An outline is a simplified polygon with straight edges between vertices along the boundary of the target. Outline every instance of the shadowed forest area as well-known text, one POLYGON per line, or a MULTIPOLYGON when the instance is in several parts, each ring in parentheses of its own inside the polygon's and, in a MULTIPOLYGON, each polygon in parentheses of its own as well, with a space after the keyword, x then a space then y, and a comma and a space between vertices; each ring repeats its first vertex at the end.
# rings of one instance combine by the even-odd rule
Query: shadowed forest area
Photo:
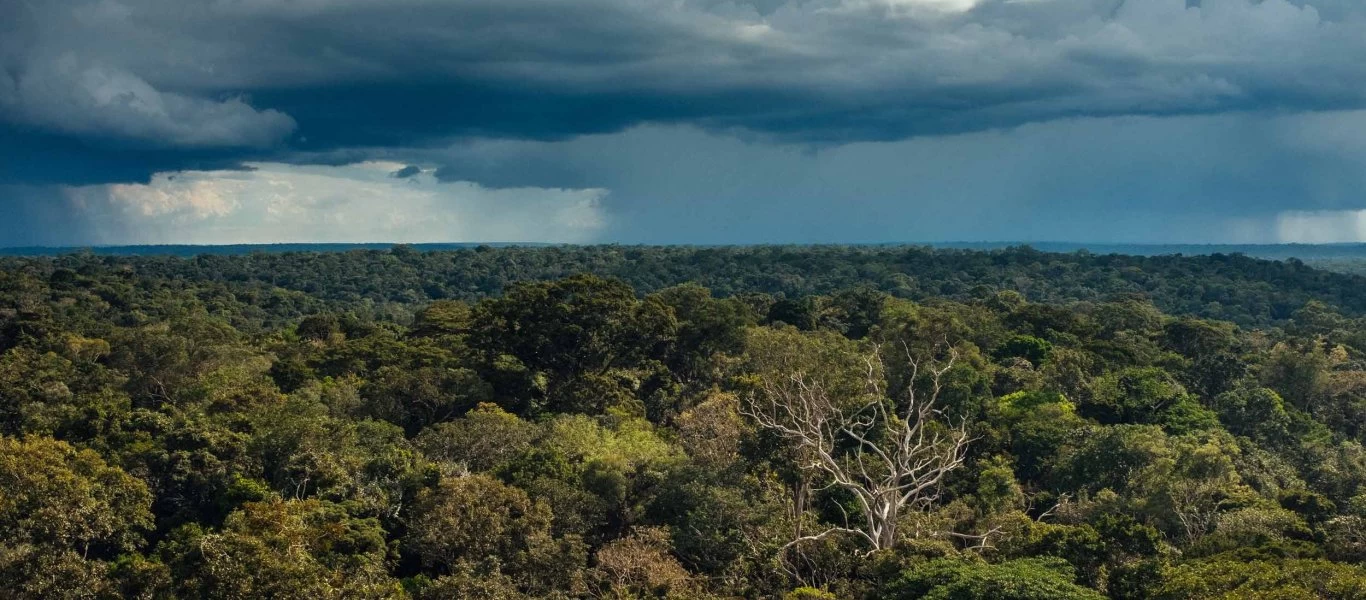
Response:
POLYGON ((76 255, 0 258, 0 597, 21 598, 786 599, 1366 599, 1366 278, 1238 255, 1148 257, 1010 249, 985 251, 892 247, 484 247, 429 251, 401 245, 392 249, 177 257, 76 255))

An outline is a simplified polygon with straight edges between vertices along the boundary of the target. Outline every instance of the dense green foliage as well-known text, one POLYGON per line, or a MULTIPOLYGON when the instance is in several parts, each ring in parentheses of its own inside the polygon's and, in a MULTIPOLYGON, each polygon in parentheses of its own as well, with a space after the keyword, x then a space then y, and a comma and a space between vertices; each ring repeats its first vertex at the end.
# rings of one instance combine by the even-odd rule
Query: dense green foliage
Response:
MULTIPOLYGON (((1366 299, 1360 279, 1242 257, 1158 258, 882 248, 653 249, 604 247, 220 256, 190 259, 73 257, 4 259, 0 268, 0 598, 851 598, 1366 598, 1366 299), (928 436, 965 428, 963 462, 897 514, 894 538, 878 549, 853 533, 865 515, 859 500, 813 465, 813 450, 763 424, 752 407, 783 380, 828 393, 837 410, 903 406, 897 390, 927 390, 929 365, 947 364, 928 436)), ((839 465, 863 464, 856 440, 840 433, 818 448, 839 465)))
POLYGON ((1000 288, 1015 290, 1034 302, 1101 301, 1125 294, 1146 296, 1162 311, 1261 326, 1282 322, 1309 299, 1318 299, 1352 316, 1366 314, 1366 296, 1359 292, 1366 278, 1317 270, 1297 260, 1268 261, 1235 254, 1148 256, 1044 253, 1027 247, 992 250, 987 252, 905 246, 630 247, 617 246, 469 248, 424 252, 400 245, 391 251, 301 252, 202 255, 195 257, 70 255, 57 258, 0 258, 6 270, 32 270, 45 276, 60 268, 83 274, 134 274, 140 287, 182 289, 192 287, 199 296, 232 294, 240 302, 271 315, 295 315, 322 301, 339 310, 365 309, 380 317, 405 319, 404 308, 439 299, 475 300, 500 293, 512 282, 557 279, 584 272, 622 280, 643 293, 694 282, 723 297, 759 292, 796 298, 870 287, 906 299, 948 298, 971 301, 1000 288))

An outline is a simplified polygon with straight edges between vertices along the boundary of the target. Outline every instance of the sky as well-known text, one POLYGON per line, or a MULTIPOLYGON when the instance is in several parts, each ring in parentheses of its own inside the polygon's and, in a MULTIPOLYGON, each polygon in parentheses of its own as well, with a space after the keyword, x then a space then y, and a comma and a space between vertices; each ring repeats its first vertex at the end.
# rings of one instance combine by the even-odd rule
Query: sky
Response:
POLYGON ((820 243, 975 241, 1064 241, 1104 243, 1305 243, 1366 241, 1366 4, 1358 0, 0 0, 0 246, 321 242, 820 243))

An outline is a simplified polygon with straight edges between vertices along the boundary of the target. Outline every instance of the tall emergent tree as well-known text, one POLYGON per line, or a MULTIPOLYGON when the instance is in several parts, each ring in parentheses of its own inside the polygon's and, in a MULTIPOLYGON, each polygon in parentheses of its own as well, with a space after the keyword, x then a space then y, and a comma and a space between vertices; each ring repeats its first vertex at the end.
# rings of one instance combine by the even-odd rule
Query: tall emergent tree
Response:
POLYGON ((935 405, 957 353, 948 348, 944 360, 919 359, 903 346, 908 372, 900 389, 889 389, 886 364, 879 345, 857 356, 829 348, 844 341, 833 338, 818 340, 791 330, 761 333, 750 347, 758 358, 758 379, 742 411, 759 425, 794 444, 799 469, 853 495, 862 514, 847 522, 810 535, 798 535, 793 544, 838 533, 851 534, 864 540, 876 551, 895 545, 898 519, 908 510, 926 510, 937 500, 941 480, 950 472, 962 465, 969 440, 965 422, 952 424, 935 405), (824 356, 814 360, 808 353, 813 351, 824 356))

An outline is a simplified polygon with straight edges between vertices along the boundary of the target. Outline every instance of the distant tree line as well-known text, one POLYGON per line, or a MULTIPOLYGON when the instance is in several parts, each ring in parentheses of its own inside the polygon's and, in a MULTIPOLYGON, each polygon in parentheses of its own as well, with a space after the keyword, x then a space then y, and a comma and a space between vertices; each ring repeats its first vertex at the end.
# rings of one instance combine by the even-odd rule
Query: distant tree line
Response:
POLYGON ((100 277, 114 273, 152 285, 227 292, 271 315, 289 316, 290 305, 323 302, 332 310, 368 310, 377 315, 409 319, 413 308, 438 299, 473 301, 503 292, 512 282, 553 280, 584 272, 621 280, 643 294, 683 283, 701 284, 720 297, 760 293, 793 300, 867 287, 904 299, 979 300, 998 290, 1014 290, 1033 302, 1054 304, 1111 300, 1121 296, 1142 296, 1165 312, 1234 322, 1247 327, 1282 323, 1309 300, 1319 300, 1351 316, 1366 315, 1365 277, 1317 270, 1297 260, 1269 261, 1233 254, 1194 256, 1143 256, 1046 253, 1024 247, 985 251, 956 250, 909 246, 806 246, 684 247, 613 246, 477 247, 430 252, 399 245, 390 250, 355 250, 344 252, 267 252, 189 257, 69 255, 58 257, 0 258, 0 268, 12 272, 29 272, 43 279, 58 270, 100 277), (281 298, 281 292, 299 292, 305 297, 281 298))

